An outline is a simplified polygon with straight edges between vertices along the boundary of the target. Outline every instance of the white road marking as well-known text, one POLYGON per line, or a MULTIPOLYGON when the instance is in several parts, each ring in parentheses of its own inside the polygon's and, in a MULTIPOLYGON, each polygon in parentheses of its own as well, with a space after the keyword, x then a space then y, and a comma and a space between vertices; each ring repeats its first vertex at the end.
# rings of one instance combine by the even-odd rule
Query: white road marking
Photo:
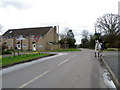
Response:
POLYGON ((75 57, 77 55, 73 55, 71 58, 75 57))
POLYGON ((41 77, 51 71, 49 70, 45 72, 36 77, 28 82, 19 87, 19 88, 23 88, 37 79, 41 77))
POLYGON ((59 66, 70 60, 72 58, 76 56, 77 55, 73 55, 70 59, 66 59, 66 60, 58 64, 59 66))
POLYGON ((70 59, 66 59, 66 60, 58 64, 59 66, 63 64, 69 60, 70 59))

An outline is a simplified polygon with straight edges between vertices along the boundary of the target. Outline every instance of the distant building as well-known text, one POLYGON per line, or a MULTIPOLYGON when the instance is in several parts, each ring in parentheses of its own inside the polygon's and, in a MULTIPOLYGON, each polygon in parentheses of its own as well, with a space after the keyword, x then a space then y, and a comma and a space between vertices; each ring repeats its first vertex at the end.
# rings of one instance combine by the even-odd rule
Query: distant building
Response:
POLYGON ((50 26, 51 27, 41 27, 31 28, 15 29, 10 29, 3 34, 2 37, 2 43, 6 45, 7 45, 9 50, 14 49, 26 50, 39 51, 43 51, 59 49, 58 38, 57 29, 55 25, 54 27, 50 26))

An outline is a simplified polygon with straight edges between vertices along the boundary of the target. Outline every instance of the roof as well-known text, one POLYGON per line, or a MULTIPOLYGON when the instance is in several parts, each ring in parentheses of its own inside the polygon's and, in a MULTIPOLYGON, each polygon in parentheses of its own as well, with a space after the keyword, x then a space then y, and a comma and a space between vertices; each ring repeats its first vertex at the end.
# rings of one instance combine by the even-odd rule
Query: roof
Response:
POLYGON ((9 36, 22 35, 44 35, 53 27, 51 26, 49 27, 42 27, 28 28, 14 29, 10 29, 3 34, 3 36, 9 36))

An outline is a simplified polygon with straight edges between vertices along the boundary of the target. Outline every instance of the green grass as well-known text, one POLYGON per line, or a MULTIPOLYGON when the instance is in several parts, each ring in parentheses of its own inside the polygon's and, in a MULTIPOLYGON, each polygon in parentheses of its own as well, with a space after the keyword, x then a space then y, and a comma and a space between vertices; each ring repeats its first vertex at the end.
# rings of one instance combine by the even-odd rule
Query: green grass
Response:
POLYGON ((82 51, 80 49, 76 49, 72 48, 70 49, 64 49, 54 50, 51 52, 67 52, 78 51, 82 51))
POLYGON ((116 48, 109 48, 107 49, 102 50, 104 51, 120 51, 120 49, 116 48))
POLYGON ((32 53, 34 51, 18 51, 21 53, 32 53))
POLYGON ((8 57, 4 57, 2 58, 2 62, 0 62, 0 66, 4 66, 11 65, 12 64, 21 62, 26 61, 33 59, 39 58, 45 56, 52 55, 50 54, 27 54, 23 55, 16 56, 8 57))

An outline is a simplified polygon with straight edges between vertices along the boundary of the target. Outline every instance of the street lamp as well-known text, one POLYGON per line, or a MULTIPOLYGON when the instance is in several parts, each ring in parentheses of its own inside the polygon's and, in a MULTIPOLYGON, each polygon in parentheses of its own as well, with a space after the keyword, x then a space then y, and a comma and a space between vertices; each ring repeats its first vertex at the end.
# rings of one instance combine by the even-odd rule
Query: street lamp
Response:
POLYGON ((21 52, 22 50, 22 40, 24 40, 26 39, 22 36, 24 35, 19 35, 21 36, 17 39, 21 41, 21 52))

